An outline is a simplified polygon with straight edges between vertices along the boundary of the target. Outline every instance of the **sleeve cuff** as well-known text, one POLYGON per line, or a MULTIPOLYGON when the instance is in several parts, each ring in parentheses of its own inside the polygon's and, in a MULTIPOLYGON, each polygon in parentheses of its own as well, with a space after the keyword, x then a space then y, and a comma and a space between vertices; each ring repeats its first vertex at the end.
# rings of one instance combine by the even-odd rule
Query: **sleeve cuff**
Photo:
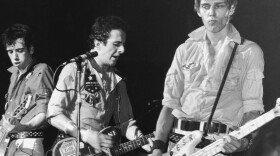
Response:
POLYGON ((264 111, 264 107, 262 103, 261 104, 260 100, 247 100, 243 102, 244 104, 244 113, 252 111, 260 111, 262 114, 264 111))

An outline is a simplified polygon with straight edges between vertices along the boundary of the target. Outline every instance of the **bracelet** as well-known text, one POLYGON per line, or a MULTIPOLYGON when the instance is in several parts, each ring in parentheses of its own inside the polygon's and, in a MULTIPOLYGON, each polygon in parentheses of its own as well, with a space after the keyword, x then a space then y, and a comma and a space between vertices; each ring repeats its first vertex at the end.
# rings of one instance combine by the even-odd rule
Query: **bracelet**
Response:
POLYGON ((155 150, 153 149, 158 149, 162 151, 160 152, 164 152, 166 148, 166 145, 163 141, 159 140, 155 140, 154 142, 153 140, 153 145, 152 149, 155 150))

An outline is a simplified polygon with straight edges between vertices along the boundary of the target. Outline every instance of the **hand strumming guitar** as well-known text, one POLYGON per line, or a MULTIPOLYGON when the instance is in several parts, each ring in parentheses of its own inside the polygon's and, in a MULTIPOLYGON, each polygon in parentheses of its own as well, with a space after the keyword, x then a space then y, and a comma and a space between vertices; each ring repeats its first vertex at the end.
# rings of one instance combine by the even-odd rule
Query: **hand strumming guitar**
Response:
POLYGON ((88 129, 86 130, 82 129, 81 132, 81 138, 84 142, 89 144, 91 146, 96 149, 96 152, 101 152, 101 148, 109 148, 113 147, 114 144, 113 139, 111 136, 105 134, 99 133, 96 131, 95 131, 88 129))

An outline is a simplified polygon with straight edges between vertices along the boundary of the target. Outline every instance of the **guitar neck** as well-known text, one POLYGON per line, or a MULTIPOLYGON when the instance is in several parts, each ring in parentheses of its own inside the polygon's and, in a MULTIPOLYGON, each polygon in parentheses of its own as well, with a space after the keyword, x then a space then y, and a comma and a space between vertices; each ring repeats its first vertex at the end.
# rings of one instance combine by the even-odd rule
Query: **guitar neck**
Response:
MULTIPOLYGON (((279 111, 275 109, 273 109, 268 112, 249 122, 244 125, 237 130, 230 133, 228 134, 238 139, 241 139, 249 134, 253 132, 264 125, 272 120, 277 117, 275 111, 279 111)), ((218 139, 218 140, 211 144, 198 151, 191 155, 192 156, 202 156, 206 154, 207 154, 210 156, 212 156, 220 152, 221 152, 220 148, 219 146, 223 143, 223 139, 218 139)))
POLYGON ((154 137, 154 134, 152 133, 150 134, 149 134, 135 140, 124 143, 121 144, 110 149, 112 155, 114 156, 118 156, 133 150, 138 148, 149 143, 148 140, 148 138, 154 137))

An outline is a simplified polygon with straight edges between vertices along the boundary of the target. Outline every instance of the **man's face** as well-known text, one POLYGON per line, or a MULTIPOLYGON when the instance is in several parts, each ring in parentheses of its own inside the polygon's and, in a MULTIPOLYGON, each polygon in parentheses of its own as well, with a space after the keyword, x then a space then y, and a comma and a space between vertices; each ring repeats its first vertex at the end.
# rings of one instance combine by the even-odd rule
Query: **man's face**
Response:
POLYGON ((20 70, 24 70, 29 64, 31 60, 31 55, 33 52, 33 48, 30 52, 25 45, 25 43, 23 39, 24 38, 17 38, 19 39, 15 40, 14 44, 10 45, 6 45, 6 50, 10 59, 12 64, 20 70))
POLYGON ((230 10, 227 5, 225 1, 226 0, 201 0, 200 6, 199 9, 198 14, 202 19, 203 23, 207 30, 213 33, 216 33, 221 31, 227 24, 230 19, 230 17, 232 14, 234 10, 230 10))
POLYGON ((99 52, 97 57, 98 63, 102 66, 115 66, 116 63, 121 54, 123 54, 125 50, 124 48, 124 44, 126 39, 126 35, 122 30, 116 29, 118 30, 112 30, 106 44, 102 42, 99 42, 100 45, 98 45, 99 47, 99 52))

